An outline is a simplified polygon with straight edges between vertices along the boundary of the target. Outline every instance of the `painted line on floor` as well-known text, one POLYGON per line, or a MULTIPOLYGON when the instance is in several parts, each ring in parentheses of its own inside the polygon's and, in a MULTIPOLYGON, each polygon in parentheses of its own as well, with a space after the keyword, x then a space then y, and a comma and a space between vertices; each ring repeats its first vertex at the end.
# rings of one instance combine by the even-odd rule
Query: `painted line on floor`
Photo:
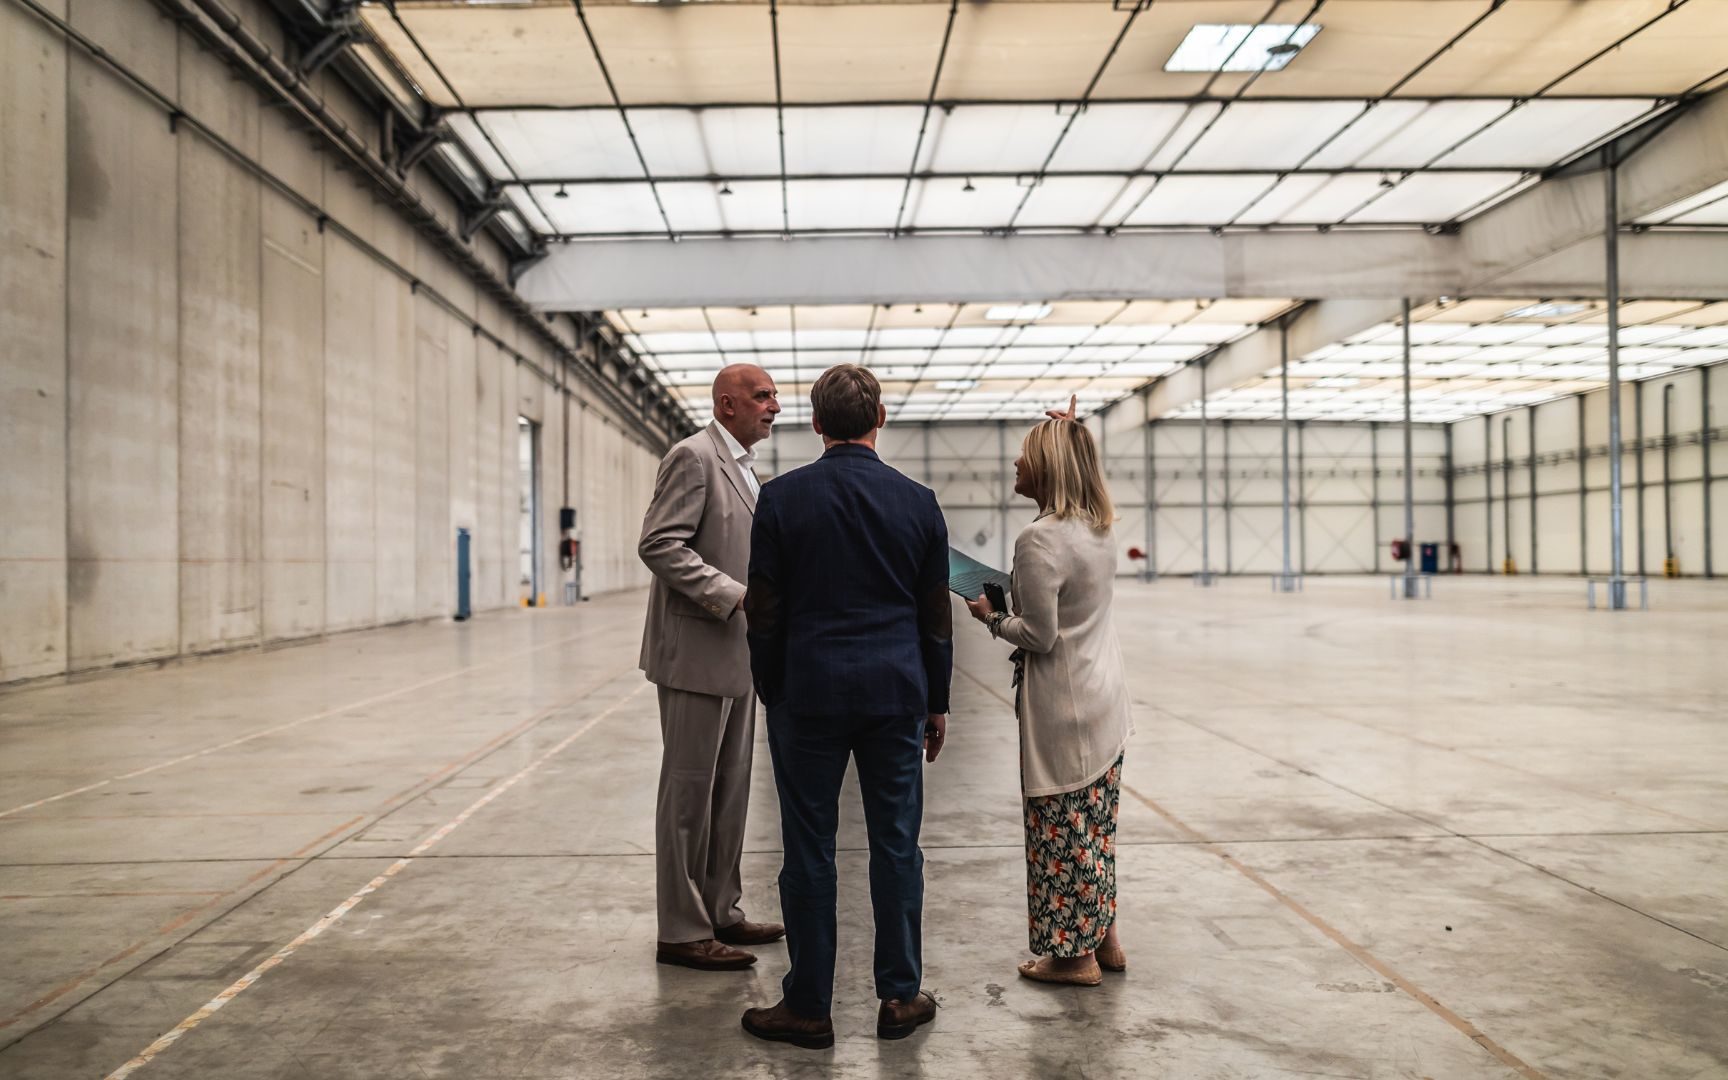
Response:
POLYGON ((604 628, 594 628, 584 632, 466 668, 461 668, 412 685, 383 693, 350 704, 332 708, 266 728, 178 757, 87 784, 1 811, 0 820, 61 800, 164 769, 312 722, 334 716, 428 688, 472 672, 495 666, 554 647, 568 644, 600 632, 604 628))
POLYGON ((123 1080, 145 1066, 261 979, 268 971, 284 962, 302 947, 318 937, 394 877, 468 821, 472 816, 526 778, 589 731, 639 696, 650 684, 643 682, 623 697, 583 723, 574 731, 537 757, 522 769, 490 790, 424 839, 405 856, 401 857, 319 920, 155 1041, 134 1057, 109 1074, 105 1080, 123 1080))
POLYGON ((611 682, 615 675, 573 697, 566 698, 531 715, 518 724, 411 784, 368 811, 323 834, 286 857, 276 860, 228 890, 213 894, 214 898, 185 912, 101 962, 85 969, 17 1012, 0 1019, 1 1031, 68 995, 104 970, 133 956, 153 940, 175 932, 224 899, 242 891, 286 865, 319 856, 312 849, 371 817, 374 826, 400 803, 435 786, 441 779, 469 765, 558 712, 572 706, 611 682))
POLYGON ((364 815, 351 819, 306 844, 296 851, 259 870, 234 887, 215 895, 204 903, 181 913, 148 934, 109 957, 85 969, 16 1012, 0 1020, 0 1030, 10 1027, 71 993, 102 971, 135 955, 154 939, 173 933, 224 899, 241 891, 284 866, 299 860, 319 845, 364 820, 364 815))
MULTIPOLYGON (((1464 1018, 1431 996, 1352 939, 1274 885, 1256 870, 1236 858, 1213 841, 1125 782, 1122 788, 1201 848, 1214 855, 1343 949, 1359 962, 1379 974, 1526 1080, 1549 1080, 1546 1076, 1503 1047, 1464 1018)), ((1004 704, 1013 708, 1010 700, 970 672, 956 666, 955 668, 1004 704)))

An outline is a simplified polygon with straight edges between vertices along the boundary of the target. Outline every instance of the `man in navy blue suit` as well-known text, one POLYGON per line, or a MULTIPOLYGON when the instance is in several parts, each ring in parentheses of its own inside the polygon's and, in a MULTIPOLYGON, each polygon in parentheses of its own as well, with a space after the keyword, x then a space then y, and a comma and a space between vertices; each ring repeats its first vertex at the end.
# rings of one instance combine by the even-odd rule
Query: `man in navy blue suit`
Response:
POLYGON ((836 838, 839 796, 849 757, 856 762, 869 839, 871 896, 876 928, 874 964, 879 1037, 902 1038, 934 1017, 936 1001, 920 988, 923 857, 918 843, 923 797, 922 761, 934 761, 944 743, 952 656, 946 525, 933 492, 883 463, 873 448, 885 415, 876 378, 863 367, 842 364, 825 372, 812 387, 813 426, 826 445, 822 458, 763 485, 754 521, 745 608, 754 681, 767 710, 768 736, 782 819, 784 862, 779 881, 791 965, 780 1004, 746 1011, 742 1026, 755 1037, 817 1049, 832 1046, 831 1004, 836 952, 836 838))

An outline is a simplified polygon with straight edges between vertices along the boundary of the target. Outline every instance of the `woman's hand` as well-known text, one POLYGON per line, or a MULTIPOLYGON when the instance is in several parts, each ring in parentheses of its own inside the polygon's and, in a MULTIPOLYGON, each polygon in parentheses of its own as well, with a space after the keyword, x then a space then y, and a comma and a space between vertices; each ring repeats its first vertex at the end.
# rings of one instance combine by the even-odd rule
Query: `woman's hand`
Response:
POLYGON ((986 596, 981 595, 975 600, 965 601, 966 606, 974 618, 981 623, 988 623, 990 614, 995 611, 986 596))
POLYGON ((1077 421, 1077 394, 1071 396, 1070 404, 1066 412, 1055 409, 1047 410, 1046 414, 1050 419, 1077 421))

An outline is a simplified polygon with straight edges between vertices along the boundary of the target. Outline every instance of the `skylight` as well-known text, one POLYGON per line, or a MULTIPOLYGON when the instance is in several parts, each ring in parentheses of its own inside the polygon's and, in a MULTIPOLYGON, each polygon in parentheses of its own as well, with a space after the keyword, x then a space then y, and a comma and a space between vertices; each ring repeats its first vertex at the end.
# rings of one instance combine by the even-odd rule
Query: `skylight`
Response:
POLYGON ((1585 310, 1589 306, 1582 303, 1539 302, 1507 312, 1505 318, 1526 318, 1537 319, 1556 318, 1576 314, 1585 310))
POLYGON ((1165 64, 1164 70, 1170 72, 1225 72, 1278 71, 1287 66, 1297 53, 1317 35, 1322 26, 1316 24, 1197 24, 1187 35, 1165 64))

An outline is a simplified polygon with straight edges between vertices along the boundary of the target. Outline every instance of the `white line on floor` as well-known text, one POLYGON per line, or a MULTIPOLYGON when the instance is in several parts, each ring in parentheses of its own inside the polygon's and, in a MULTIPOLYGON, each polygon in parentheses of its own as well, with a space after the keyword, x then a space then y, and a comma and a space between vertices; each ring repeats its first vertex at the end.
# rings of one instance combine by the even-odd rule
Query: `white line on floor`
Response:
POLYGON ((70 797, 180 764, 308 723, 371 705, 433 686, 466 674, 558 646, 568 644, 600 631, 591 629, 587 631, 489 661, 447 673, 428 680, 253 732, 185 755, 91 783, 5 810, 0 812, 1 819, 70 797))
POLYGON ((508 779, 492 789, 422 841, 405 856, 400 858, 318 921, 124 1064, 108 1075, 106 1080, 122 1080, 146 1065, 259 980, 264 974, 290 957, 301 947, 312 941, 423 854, 435 846, 475 814, 639 695, 650 684, 643 682, 622 698, 586 721, 581 726, 508 779))

